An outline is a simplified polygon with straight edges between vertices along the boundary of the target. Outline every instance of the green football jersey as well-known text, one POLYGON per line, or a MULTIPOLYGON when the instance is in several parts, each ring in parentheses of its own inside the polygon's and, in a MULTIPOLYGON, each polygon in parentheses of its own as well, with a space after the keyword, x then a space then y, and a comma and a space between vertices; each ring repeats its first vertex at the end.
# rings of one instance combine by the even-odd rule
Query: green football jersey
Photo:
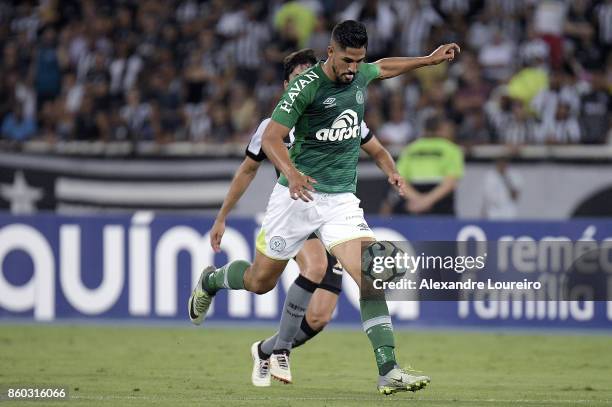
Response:
MULTIPOLYGON (((320 62, 292 80, 275 109, 271 117, 275 121, 289 128, 295 127, 295 142, 289 152, 291 160, 299 171, 315 179, 317 183, 313 185, 317 191, 327 193, 356 192, 357 166, 361 141, 361 123, 363 119, 367 85, 374 79, 378 77, 380 72, 378 65, 369 63, 360 64, 358 71, 350 85, 331 81, 322 70, 322 63, 320 62)), ((281 174, 278 182, 288 187, 288 182, 285 176, 281 174)))

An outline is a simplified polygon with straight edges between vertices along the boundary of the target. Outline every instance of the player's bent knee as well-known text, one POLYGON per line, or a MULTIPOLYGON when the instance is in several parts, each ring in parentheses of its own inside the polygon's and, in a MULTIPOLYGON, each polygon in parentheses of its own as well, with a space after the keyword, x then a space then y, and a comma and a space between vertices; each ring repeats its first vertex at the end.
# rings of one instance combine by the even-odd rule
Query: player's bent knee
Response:
POLYGON ((264 294, 270 291, 274 288, 276 284, 276 280, 265 279, 261 279, 255 278, 251 276, 247 276, 251 278, 245 278, 245 289, 256 294, 264 294))
POLYGON ((272 288, 264 286, 260 286, 262 287, 257 287, 250 292, 252 292, 259 295, 265 294, 272 290, 273 286, 272 288))
POLYGON ((254 293, 257 294, 264 294, 270 291, 274 288, 274 284, 271 284, 268 282, 255 281, 250 284, 246 287, 249 291, 254 293))
POLYGON ((275 287, 277 282, 287 263, 287 260, 277 260, 269 258, 257 251, 254 261, 252 265, 244 277, 245 289, 256 294, 264 294, 270 291, 275 287))
POLYGON ((322 330, 331 320, 331 314, 323 313, 312 313, 307 316, 307 320, 308 324, 313 330, 318 331, 322 330))
POLYGON ((323 263, 313 264, 309 264, 303 269, 302 273, 307 279, 316 283, 320 283, 324 277, 327 267, 327 262, 323 263))

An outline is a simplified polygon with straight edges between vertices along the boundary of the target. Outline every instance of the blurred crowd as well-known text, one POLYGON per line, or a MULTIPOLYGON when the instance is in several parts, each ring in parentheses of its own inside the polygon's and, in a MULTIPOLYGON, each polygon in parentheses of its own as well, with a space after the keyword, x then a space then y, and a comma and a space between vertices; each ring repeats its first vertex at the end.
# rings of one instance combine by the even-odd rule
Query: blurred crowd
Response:
POLYGON ((282 60, 285 55, 302 47, 311 47, 324 59, 332 25, 347 18, 362 21, 369 31, 368 59, 372 61, 387 56, 419 56, 429 54, 438 44, 458 42, 463 51, 454 63, 425 68, 392 80, 377 82, 368 89, 366 123, 385 144, 402 146, 421 135, 424 121, 437 113, 453 120, 456 141, 461 144, 605 144, 609 139, 612 81, 612 0, 480 0, 356 0, 249 1, 227 0, 43 0, 0 2, 0 118, 2 138, 12 140, 118 140, 167 142, 182 141, 217 143, 246 141, 261 119, 269 116, 282 91, 282 60))

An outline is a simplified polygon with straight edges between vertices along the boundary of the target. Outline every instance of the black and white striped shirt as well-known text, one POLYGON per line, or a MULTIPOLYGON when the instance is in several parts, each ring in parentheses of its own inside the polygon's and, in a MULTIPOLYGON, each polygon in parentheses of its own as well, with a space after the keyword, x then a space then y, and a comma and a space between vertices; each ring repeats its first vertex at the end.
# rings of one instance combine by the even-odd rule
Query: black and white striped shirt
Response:
POLYGON ((537 125, 535 121, 531 120, 518 120, 513 117, 506 121, 504 128, 499 130, 499 134, 500 140, 503 144, 512 145, 530 144, 534 142, 537 125))
POLYGON ((491 11, 497 11, 503 16, 515 15, 521 12, 525 8, 526 4, 526 0, 486 0, 486 7, 491 11))
POLYGON ((410 16, 406 24, 403 24, 400 38, 402 53, 407 56, 420 56, 425 52, 424 47, 428 38, 429 38, 432 27, 442 24, 442 19, 436 11, 431 6, 425 6, 414 11, 410 16))
POLYGON ((581 140, 581 130, 576 118, 571 117, 563 120, 552 120, 544 122, 536 133, 537 143, 544 143, 549 140, 561 144, 579 144, 581 140))
POLYGON ((440 8, 444 13, 449 14, 454 14, 456 13, 461 15, 465 15, 469 12, 470 8, 470 0, 440 0, 440 8))
POLYGON ((252 21, 248 21, 243 28, 241 34, 236 38, 227 42, 222 49, 222 59, 226 65, 231 64, 240 67, 252 69, 256 69, 260 67, 263 62, 263 58, 261 52, 265 43, 270 37, 270 33, 267 26, 262 23, 252 21))

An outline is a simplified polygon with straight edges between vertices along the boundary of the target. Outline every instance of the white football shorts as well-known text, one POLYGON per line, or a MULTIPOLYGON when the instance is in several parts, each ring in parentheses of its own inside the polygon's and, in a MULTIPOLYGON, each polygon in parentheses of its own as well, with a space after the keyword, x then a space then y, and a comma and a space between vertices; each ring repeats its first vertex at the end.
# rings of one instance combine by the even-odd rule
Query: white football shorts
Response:
POLYGON ((293 258, 298 252, 309 235, 316 233, 329 252, 338 244, 358 238, 366 237, 375 238, 364 217, 363 209, 359 207, 360 200, 352 193, 333 193, 311 192, 314 201, 306 202, 299 199, 295 200, 290 197, 289 188, 277 183, 270 197, 260 232, 256 240, 256 249, 271 259, 284 260, 293 258))

